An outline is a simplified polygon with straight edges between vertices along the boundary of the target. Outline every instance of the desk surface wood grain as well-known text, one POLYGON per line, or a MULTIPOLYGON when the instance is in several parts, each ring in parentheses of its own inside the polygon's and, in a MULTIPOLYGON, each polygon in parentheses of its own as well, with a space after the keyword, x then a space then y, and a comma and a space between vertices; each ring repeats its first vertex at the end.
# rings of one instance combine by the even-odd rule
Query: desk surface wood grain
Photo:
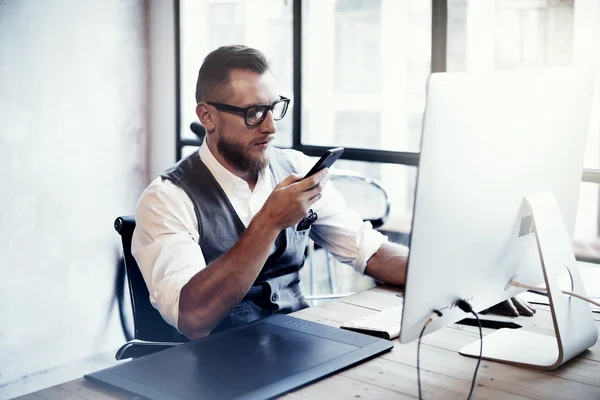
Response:
MULTIPOLYGON (((477 384, 474 397, 478 399, 600 399, 600 342, 596 342, 594 346, 555 371, 543 371, 506 365, 494 362, 482 361, 477 377, 477 384)), ((416 366, 417 343, 400 344, 396 338, 392 351, 286 395, 282 398, 291 400, 344 399, 401 399, 418 397, 416 366)), ((468 394, 477 360, 459 355, 457 349, 478 339, 478 327, 452 325, 424 337, 421 348, 421 380, 424 399, 464 399, 468 394)), ((350 296, 311 307, 293 314, 300 318, 336 327, 353 319, 397 305, 403 302, 396 289, 386 286, 380 286, 350 296)), ((18 399, 128 399, 127 395, 96 385, 81 378, 24 396, 18 399)), ((514 319, 527 330, 553 335, 551 316, 548 306, 537 306, 538 311, 533 318, 521 317, 514 319)), ((593 314, 598 328, 600 328, 600 314, 593 314)), ((484 328, 484 335, 493 331, 484 328)))

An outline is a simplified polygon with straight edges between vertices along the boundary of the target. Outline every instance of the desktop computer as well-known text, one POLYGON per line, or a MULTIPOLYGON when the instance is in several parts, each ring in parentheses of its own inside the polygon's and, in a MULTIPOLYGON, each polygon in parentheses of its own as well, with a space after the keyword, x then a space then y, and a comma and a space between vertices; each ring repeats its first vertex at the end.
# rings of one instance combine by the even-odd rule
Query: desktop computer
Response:
MULTIPOLYGON (((575 226, 584 155, 594 88, 594 71, 569 68, 547 68, 531 70, 434 74, 430 76, 415 200, 400 341, 406 343, 418 338, 427 320, 438 310, 442 315, 427 326, 425 335, 467 316, 455 303, 464 298, 476 313, 525 290, 512 285, 516 282, 547 287, 557 337, 538 335, 520 330, 502 329, 484 338, 484 358, 547 369, 555 368, 594 344, 598 337, 589 304, 562 294, 556 277, 565 273, 570 275, 573 291, 581 294, 583 288, 571 246, 575 226)), ((460 351, 463 355, 479 356, 479 341, 460 351)))

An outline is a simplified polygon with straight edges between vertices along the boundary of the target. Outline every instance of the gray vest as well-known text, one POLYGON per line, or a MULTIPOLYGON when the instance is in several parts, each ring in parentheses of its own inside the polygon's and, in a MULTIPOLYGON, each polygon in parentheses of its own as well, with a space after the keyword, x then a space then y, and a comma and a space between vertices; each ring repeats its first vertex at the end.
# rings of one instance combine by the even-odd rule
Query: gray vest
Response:
MULTIPOLYGON (((259 275, 247 294, 235 308, 212 332, 216 332, 237 325, 247 323, 274 313, 288 313, 308 307, 306 300, 300 289, 299 282, 299 271, 304 262, 304 253, 310 228, 300 232, 293 226, 280 232, 259 275)), ((160 177, 171 181, 185 191, 193 203, 199 227, 199 244, 208 265, 232 248, 246 229, 232 206, 223 190, 200 158, 198 152, 194 152, 163 173, 160 177)), ((270 170, 278 183, 295 171, 288 157, 280 150, 272 147, 270 170)))

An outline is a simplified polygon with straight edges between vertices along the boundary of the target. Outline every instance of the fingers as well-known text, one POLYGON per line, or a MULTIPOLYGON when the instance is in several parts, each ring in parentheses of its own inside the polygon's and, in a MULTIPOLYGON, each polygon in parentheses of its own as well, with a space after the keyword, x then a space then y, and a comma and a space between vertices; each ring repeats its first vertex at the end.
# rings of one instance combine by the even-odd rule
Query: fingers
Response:
POLYGON ((300 191, 299 194, 304 204, 307 209, 322 197, 321 191, 322 192, 327 175, 327 169, 324 169, 313 175, 312 176, 294 184, 295 185, 295 189, 300 191))
POLYGON ((504 301, 489 308, 486 312, 516 317, 521 315, 522 316, 533 316, 537 310, 534 307, 525 301, 515 297, 512 298, 504 301))
POLYGON ((525 305, 535 314, 537 310, 532 304, 524 300, 520 299, 519 300, 525 305))
POLYGON ((536 310, 534 307, 527 302, 518 298, 519 297, 513 297, 511 300, 513 304, 514 304, 520 315, 525 316, 532 316, 535 314, 536 310))
POLYGON ((297 186, 298 190, 304 191, 309 190, 317 186, 323 186, 326 181, 326 178, 328 174, 328 170, 329 169, 325 168, 311 176, 300 181, 295 183, 297 186))
POLYGON ((324 181, 328 172, 326 168, 309 177, 304 179, 300 176, 296 174, 291 174, 278 184, 267 200, 263 208, 265 210, 264 214, 275 224, 277 228, 283 229, 297 223, 305 216, 312 205, 322 197, 321 192, 324 186, 324 181))
POLYGON ((505 300, 502 304, 502 305, 505 309, 509 315, 514 316, 519 316, 519 312, 517 308, 513 303, 511 299, 507 300, 505 300))
POLYGON ((322 195, 320 191, 319 193, 317 193, 313 196, 308 199, 309 205, 311 205, 313 204, 317 201, 322 198, 322 195))
POLYGON ((495 305, 491 307, 487 310, 489 313, 510 316, 518 316, 519 312, 509 299, 495 305))
POLYGON ((308 211, 311 206, 317 201, 322 198, 322 187, 320 183, 314 186, 305 190, 299 191, 299 187, 290 187, 285 189, 287 190, 291 189, 293 191, 289 193, 291 196, 287 198, 287 207, 291 209, 297 209, 304 216, 308 211))
POLYGON ((297 174, 290 174, 290 175, 280 182, 277 186, 278 187, 286 187, 294 183, 298 182, 302 180, 302 176, 301 176, 297 174))

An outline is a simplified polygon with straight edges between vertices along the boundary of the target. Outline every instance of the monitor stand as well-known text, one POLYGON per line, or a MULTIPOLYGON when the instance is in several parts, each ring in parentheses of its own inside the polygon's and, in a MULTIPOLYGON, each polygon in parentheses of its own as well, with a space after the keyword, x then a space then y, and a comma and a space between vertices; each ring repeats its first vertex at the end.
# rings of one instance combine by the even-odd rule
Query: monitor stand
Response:
MULTIPOLYGON (((525 198, 526 203, 533 216, 536 237, 545 283, 548 290, 548 298, 556 337, 526 331, 522 329, 517 330, 504 328, 486 336, 483 345, 483 359, 547 370, 555 369, 595 344, 598 337, 597 329, 589 304, 582 300, 563 294, 557 280, 566 266, 571 278, 572 292, 585 296, 584 287, 573 252, 571 243, 555 197, 552 192, 543 192, 525 198)), ((479 357, 480 343, 479 340, 460 349, 458 353, 471 357, 479 357)))

